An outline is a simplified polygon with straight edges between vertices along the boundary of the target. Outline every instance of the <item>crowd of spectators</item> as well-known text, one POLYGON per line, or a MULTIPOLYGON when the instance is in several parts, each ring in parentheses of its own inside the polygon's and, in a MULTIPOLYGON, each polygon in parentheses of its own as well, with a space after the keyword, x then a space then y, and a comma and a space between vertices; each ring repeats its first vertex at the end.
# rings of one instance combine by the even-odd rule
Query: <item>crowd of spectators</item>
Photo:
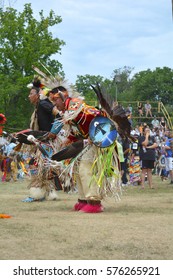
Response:
MULTIPOLYGON (((157 117, 155 114, 153 117, 152 107, 148 100, 145 104, 139 103, 137 108, 138 118, 139 123, 133 126, 133 109, 129 103, 126 109, 126 113, 131 123, 132 127, 131 135, 136 138, 136 143, 129 143, 128 155, 127 152, 124 160, 125 164, 124 165, 126 177, 126 180, 122 180, 123 185, 140 185, 143 189, 146 181, 147 181, 150 188, 154 188, 152 181, 152 174, 160 176, 161 180, 168 180, 169 184, 173 184, 173 135, 168 126, 164 117, 157 117), (147 144, 146 141, 146 130, 148 135, 147 138, 147 144), (141 122, 142 116, 145 122, 141 122), (152 162, 148 162, 148 160, 152 160, 152 162)), ((123 152, 127 151, 127 145, 123 152)))
POLYGON ((12 141, 8 141, 8 137, 0 137, 0 178, 1 182, 11 182, 9 181, 15 182, 19 180, 19 179, 23 179, 27 177, 25 176, 30 176, 31 174, 32 165, 30 163, 32 159, 32 155, 27 152, 19 152, 15 151, 16 144, 12 141))

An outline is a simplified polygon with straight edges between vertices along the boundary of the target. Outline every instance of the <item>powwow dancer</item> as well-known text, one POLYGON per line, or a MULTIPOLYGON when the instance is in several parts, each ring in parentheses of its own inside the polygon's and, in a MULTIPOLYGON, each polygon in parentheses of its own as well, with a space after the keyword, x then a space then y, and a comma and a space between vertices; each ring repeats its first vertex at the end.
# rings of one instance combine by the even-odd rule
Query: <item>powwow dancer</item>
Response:
MULTIPOLYGON (((49 200, 54 200, 58 198, 57 190, 63 189, 61 188, 57 188, 53 179, 58 180, 57 184, 63 187, 57 176, 60 172, 60 167, 58 167, 53 170, 51 166, 45 166, 45 162, 54 154, 67 144, 66 139, 66 134, 62 129, 57 138, 56 135, 49 132, 51 126, 53 122, 52 115, 56 115, 58 118, 58 110, 55 105, 56 97, 54 93, 51 89, 56 86, 66 86, 73 96, 80 95, 74 89, 73 87, 68 85, 66 81, 57 76, 56 79, 50 80, 49 78, 49 89, 46 85, 45 81, 39 77, 35 76, 33 83, 28 85, 30 89, 29 100, 30 98, 31 103, 35 104, 35 109, 31 119, 31 124, 32 131, 31 129, 19 132, 16 136, 19 142, 29 145, 31 154, 35 154, 35 162, 34 162, 37 167, 37 174, 35 174, 31 177, 31 181, 28 187, 30 193, 28 198, 27 198, 22 201, 26 202, 41 201, 44 199, 49 200), (47 131, 40 131, 40 128, 44 129, 47 131)), ((46 75, 33 65, 34 70, 40 75, 41 73, 45 77, 46 75)), ((66 183, 63 182, 64 188, 69 184, 66 179, 66 183)), ((67 139, 67 140, 69 144, 69 140, 67 139)))
MULTIPOLYGON (((110 147, 105 149, 93 144, 88 136, 89 136, 89 127, 94 119, 99 116, 109 116, 120 130, 125 135, 130 136, 130 125, 124 111, 121 106, 117 105, 113 110, 104 97, 98 84, 94 89, 103 108, 107 110, 102 111, 87 105, 84 101, 79 98, 71 98, 68 91, 65 87, 55 87, 51 90, 55 93, 56 99, 56 105, 62 118, 55 121, 50 132, 57 135, 65 124, 69 126, 69 130, 68 139, 73 143, 52 157, 53 160, 61 160, 67 158, 75 157, 77 163, 72 166, 78 169, 75 172, 78 189, 79 198, 77 203, 74 206, 74 210, 89 213, 98 213, 103 211, 103 206, 100 201, 107 196, 117 196, 120 189, 120 174, 118 168, 118 158, 115 147, 116 145, 116 141, 112 142, 110 147)), ((104 131, 100 123, 100 130, 104 131)))
MULTIPOLYGON (((2 154, 1 153, 1 149, 6 143, 6 141, 2 135, 3 133, 3 126, 6 122, 7 120, 4 114, 0 113, 0 165, 4 159, 4 155, 2 154)), ((12 218, 11 217, 11 216, 7 214, 3 213, 0 213, 0 219, 12 218)))
MULTIPOLYGON (((51 97, 43 94, 44 89, 42 84, 40 82, 39 77, 35 77, 33 83, 29 85, 30 91, 29 98, 31 103, 35 105, 35 109, 33 114, 32 114, 30 127, 35 130, 30 129, 23 131, 19 132, 15 135, 18 140, 21 144, 27 144, 29 148, 31 154, 34 153, 35 155, 35 164, 37 167, 37 173, 31 176, 31 181, 28 187, 30 193, 28 198, 24 199, 23 202, 28 202, 39 201, 45 199, 50 200, 54 200, 58 198, 58 194, 57 191, 62 189, 60 182, 56 174, 52 172, 51 168, 45 168, 44 163, 45 159, 51 156, 57 150, 59 146, 61 141, 57 139, 51 139, 51 137, 48 137, 50 129, 52 125, 54 118, 58 115, 58 111, 53 102, 53 93, 51 97), (40 101, 40 90, 42 96, 40 101), (28 136, 34 136, 29 138, 28 136)), ((25 145, 23 149, 27 149, 25 145)), ((46 89, 47 93, 49 91, 46 89)))
POLYGON ((1 180, 4 181, 6 181, 7 170, 9 166, 9 164, 7 168, 7 157, 4 151, 5 151, 5 148, 8 143, 9 145, 9 143, 3 136, 3 129, 5 124, 7 120, 4 114, 0 113, 0 172, 2 172, 2 176, 1 180))
POLYGON ((19 132, 16 136, 18 142, 23 144, 22 149, 23 152, 30 151, 30 155, 34 155, 34 163, 36 168, 36 172, 32 175, 31 174, 30 182, 27 188, 29 189, 29 197, 21 201, 26 202, 41 201, 45 199, 48 200, 54 200, 58 199, 58 190, 55 185, 54 176, 55 176, 52 172, 52 168, 46 168, 44 164, 45 160, 53 155, 57 149, 55 149, 55 145, 51 145, 47 140, 47 132, 29 130, 24 132, 19 132), (46 136, 46 141, 45 139, 46 136))
POLYGON ((139 154, 138 141, 138 136, 136 135, 134 135, 134 137, 136 140, 131 145, 130 159, 129 164, 129 171, 130 183, 134 185, 139 185, 141 181, 141 170, 139 154))

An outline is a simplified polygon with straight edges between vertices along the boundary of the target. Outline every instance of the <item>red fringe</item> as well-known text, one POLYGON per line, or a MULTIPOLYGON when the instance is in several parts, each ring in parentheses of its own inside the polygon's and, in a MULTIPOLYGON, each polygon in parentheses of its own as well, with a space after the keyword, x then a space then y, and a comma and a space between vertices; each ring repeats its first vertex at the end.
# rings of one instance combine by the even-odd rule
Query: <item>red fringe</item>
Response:
POLYGON ((104 209, 102 205, 100 204, 93 205, 89 204, 87 204, 79 211, 86 213, 99 213, 103 212, 104 209))
POLYGON ((76 211, 80 211, 85 205, 86 207, 86 203, 82 202, 77 202, 74 206, 74 208, 72 208, 76 211))

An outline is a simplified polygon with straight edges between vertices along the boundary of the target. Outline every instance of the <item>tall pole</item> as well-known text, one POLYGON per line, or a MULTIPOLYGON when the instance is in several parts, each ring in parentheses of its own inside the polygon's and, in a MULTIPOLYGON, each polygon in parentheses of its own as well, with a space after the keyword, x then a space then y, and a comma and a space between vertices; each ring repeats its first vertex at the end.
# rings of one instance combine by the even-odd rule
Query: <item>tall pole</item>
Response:
POLYGON ((115 100, 116 104, 118 100, 118 82, 122 81, 121 80, 121 79, 120 75, 116 75, 114 78, 115 88, 115 100))
POLYGON ((115 98, 116 104, 117 102, 117 97, 118 93, 117 82, 115 82, 116 92, 114 93, 116 93, 115 98))

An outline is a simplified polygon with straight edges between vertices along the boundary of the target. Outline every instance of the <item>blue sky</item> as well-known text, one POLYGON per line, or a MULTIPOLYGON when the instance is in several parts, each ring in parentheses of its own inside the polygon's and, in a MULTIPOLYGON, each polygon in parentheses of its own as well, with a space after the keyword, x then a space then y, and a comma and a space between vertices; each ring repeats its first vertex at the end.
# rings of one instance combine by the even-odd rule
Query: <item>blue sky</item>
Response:
POLYGON ((70 82, 74 83, 78 75, 100 75, 108 79, 112 77, 113 70, 128 66, 134 68, 132 74, 140 71, 149 69, 153 70, 157 67, 168 67, 173 68, 173 25, 171 7, 171 0, 106 0, 18 0, 4 1, 5 5, 10 3, 12 7, 20 11, 23 9, 25 3, 31 3, 33 10, 36 16, 40 10, 44 11, 45 17, 51 9, 58 15, 62 17, 62 22, 52 29, 53 36, 65 41, 66 45, 62 49, 61 55, 57 55, 56 59, 62 63, 66 77, 70 82))

